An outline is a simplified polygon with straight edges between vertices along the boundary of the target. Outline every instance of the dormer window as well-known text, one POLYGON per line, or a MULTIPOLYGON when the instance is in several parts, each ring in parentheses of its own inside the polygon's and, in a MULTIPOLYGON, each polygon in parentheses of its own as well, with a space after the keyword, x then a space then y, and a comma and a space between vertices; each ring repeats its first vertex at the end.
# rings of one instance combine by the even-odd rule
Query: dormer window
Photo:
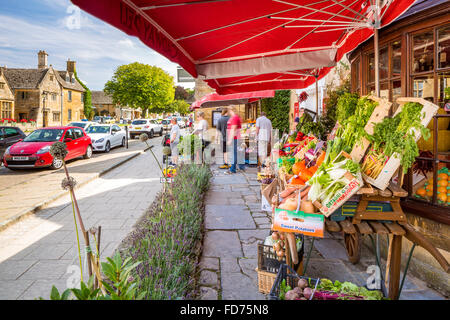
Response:
POLYGON ((50 81, 52 81, 53 83, 54 79, 53 75, 52 74, 50 77, 50 81))
POLYGON ((72 84, 76 83, 75 82, 75 78, 73 76, 71 80, 72 84))
POLYGON ((5 83, 1 82, 0 83, 0 89, 4 89, 5 85, 5 83))

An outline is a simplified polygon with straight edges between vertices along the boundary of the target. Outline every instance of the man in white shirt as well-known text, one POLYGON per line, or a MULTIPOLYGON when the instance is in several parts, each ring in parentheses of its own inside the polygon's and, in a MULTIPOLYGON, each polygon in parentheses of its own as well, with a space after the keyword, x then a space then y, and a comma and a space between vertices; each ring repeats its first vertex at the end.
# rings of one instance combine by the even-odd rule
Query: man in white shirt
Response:
POLYGON ((260 116, 256 121, 256 131, 258 142, 258 168, 264 163, 270 149, 269 148, 271 139, 272 129, 272 124, 270 120, 266 116, 265 112, 261 112, 260 116))
POLYGON ((177 123, 177 122, 176 118, 172 118, 171 121, 172 126, 170 134, 170 145, 171 151, 172 161, 176 166, 178 163, 178 156, 179 152, 178 149, 178 145, 180 138, 180 129, 177 123))

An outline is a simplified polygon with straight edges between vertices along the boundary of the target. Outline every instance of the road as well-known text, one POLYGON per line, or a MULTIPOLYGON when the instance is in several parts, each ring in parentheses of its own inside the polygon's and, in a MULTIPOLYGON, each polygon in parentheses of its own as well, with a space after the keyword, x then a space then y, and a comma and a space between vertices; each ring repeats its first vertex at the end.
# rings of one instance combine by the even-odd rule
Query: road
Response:
MULTIPOLYGON (((74 271, 79 265, 77 252, 72 207, 67 191, 64 196, 53 202, 43 209, 0 231, 0 294, 0 299, 34 299, 40 297, 49 298, 51 286, 55 285, 61 291, 72 285, 72 280, 78 273, 74 271)), ((77 189, 76 194, 86 228, 102 225, 101 247, 100 251, 103 258, 111 256, 123 238, 131 231, 132 227, 150 205, 161 188, 160 179, 161 174, 150 152, 141 154, 77 189)), ((53 181, 60 189, 61 174, 49 171, 41 172, 19 172, 12 174, 1 169, 2 192, 9 190, 2 185, 6 181, 15 188, 23 188, 28 184, 33 184, 41 189, 33 191, 37 195, 45 195, 47 186, 38 181, 53 181), (17 182, 22 179, 24 174, 28 179, 17 182), (17 173, 18 180, 13 179, 17 173)), ((125 150, 116 150, 107 155, 99 154, 89 161, 79 160, 69 164, 69 172, 74 176, 83 172, 91 173, 98 170, 98 166, 103 166, 124 156, 125 150)), ((161 137, 150 140, 158 159, 162 159, 161 137)), ((18 192, 15 197, 18 206, 22 205, 22 195, 18 192)), ((136 142, 132 145, 139 150, 146 144, 136 142)))
MULTIPOLYGON (((24 215, 31 213, 37 208, 43 206, 65 193, 61 188, 61 181, 65 177, 63 169, 55 171, 48 169, 30 169, 13 171, 1 166, 0 171, 0 229, 13 222, 24 215)), ((81 158, 69 161, 68 164, 70 175, 74 177, 79 185, 87 182, 98 177, 98 175, 118 165, 131 157, 135 156, 148 146, 138 140, 129 140, 129 149, 123 148, 115 148, 109 153, 95 153, 91 159, 86 160, 81 158)), ((161 145, 161 138, 154 138, 149 140, 149 144, 161 145)))

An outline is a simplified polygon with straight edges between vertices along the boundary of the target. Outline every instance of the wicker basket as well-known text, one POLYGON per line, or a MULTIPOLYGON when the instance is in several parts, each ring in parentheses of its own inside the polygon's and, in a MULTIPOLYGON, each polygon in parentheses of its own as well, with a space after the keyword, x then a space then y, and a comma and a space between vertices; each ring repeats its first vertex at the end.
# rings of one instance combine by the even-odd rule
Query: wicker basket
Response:
POLYGON ((281 282, 286 279, 286 285, 288 285, 292 288, 296 287, 296 282, 301 278, 305 279, 310 283, 313 290, 310 300, 312 300, 314 296, 316 290, 319 283, 319 279, 311 278, 300 276, 291 268, 287 264, 282 264, 277 275, 269 294, 269 300, 279 300, 280 288, 281 282))
MULTIPOLYGON (((264 294, 268 294, 270 292, 281 265, 287 262, 284 256, 280 262, 275 253, 271 251, 272 247, 259 243, 258 246, 258 266, 256 270, 258 275, 258 281, 259 291, 264 294)), ((302 238, 302 246, 298 250, 298 257, 299 263, 293 267, 296 269, 302 268, 303 257, 304 251, 304 239, 302 235, 298 235, 302 238)))

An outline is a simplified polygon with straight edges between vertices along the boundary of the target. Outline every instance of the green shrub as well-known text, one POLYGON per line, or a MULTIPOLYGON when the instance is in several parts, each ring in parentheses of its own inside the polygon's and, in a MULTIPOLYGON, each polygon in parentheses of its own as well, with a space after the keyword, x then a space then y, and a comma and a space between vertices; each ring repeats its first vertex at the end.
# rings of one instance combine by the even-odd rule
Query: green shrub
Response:
POLYGON ((280 90, 276 92, 274 98, 261 99, 261 104, 262 110, 267 114, 267 118, 271 120, 273 129, 279 129, 280 135, 284 132, 289 132, 289 123, 290 101, 290 90, 280 90))

